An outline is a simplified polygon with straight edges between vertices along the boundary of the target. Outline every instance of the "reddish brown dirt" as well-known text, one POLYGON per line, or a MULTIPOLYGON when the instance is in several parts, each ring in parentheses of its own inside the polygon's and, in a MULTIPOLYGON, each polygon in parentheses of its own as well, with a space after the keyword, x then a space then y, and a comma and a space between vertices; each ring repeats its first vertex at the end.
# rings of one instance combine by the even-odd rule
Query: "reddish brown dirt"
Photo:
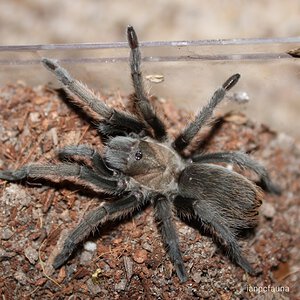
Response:
MULTIPOLYGON (((202 298, 219 299, 272 299, 296 299, 299 292, 300 273, 299 269, 300 203, 300 149, 291 138, 284 134, 272 132, 268 127, 255 124, 240 114, 229 114, 223 117, 213 135, 206 134, 205 151, 239 150, 248 152, 268 169, 274 181, 282 187, 282 196, 265 195, 265 201, 260 210, 260 222, 253 235, 240 241, 246 256, 255 268, 262 273, 257 277, 249 277, 244 271, 232 264, 222 252, 216 248, 210 237, 200 235, 198 231, 179 221, 176 224, 189 279, 185 284, 180 283, 165 252, 155 225, 151 208, 125 221, 110 223, 88 240, 96 244, 95 252, 78 249, 66 266, 56 271, 50 265, 67 232, 76 225, 86 211, 101 200, 84 195, 84 191, 68 190, 67 186, 57 187, 34 184, 16 184, 0 181, 0 243, 0 289, 2 299, 198 299, 202 298), (286 292, 271 290, 280 287, 286 292)), ((17 168, 31 162, 54 160, 55 150, 69 144, 88 143, 101 150, 101 145, 96 130, 61 100, 56 92, 43 87, 31 88, 20 83, 0 88, 0 169, 17 168)), ((176 134, 186 123, 190 115, 176 109, 168 102, 154 99, 171 133, 176 134)), ((119 108, 127 105, 128 98, 115 94, 104 98, 109 104, 119 108)))

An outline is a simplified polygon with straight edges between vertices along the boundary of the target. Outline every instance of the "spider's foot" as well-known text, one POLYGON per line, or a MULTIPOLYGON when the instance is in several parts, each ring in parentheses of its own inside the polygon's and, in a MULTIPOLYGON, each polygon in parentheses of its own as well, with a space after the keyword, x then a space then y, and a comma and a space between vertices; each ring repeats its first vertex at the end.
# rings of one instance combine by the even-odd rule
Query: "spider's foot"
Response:
POLYGON ((241 257, 236 263, 250 275, 253 276, 257 276, 258 274, 258 272, 254 270, 250 264, 245 258, 241 257))
POLYGON ((68 249, 66 249, 64 248, 61 253, 60 253, 56 256, 52 265, 56 270, 66 263, 70 256, 71 256, 72 253, 73 252, 68 249))
POLYGON ((41 62, 42 62, 45 67, 51 71, 55 71, 59 66, 56 61, 56 60, 51 59, 47 58, 42 58, 41 62))
POLYGON ((128 43, 131 49, 134 49, 138 47, 138 39, 136 33, 134 29, 131 25, 128 25, 127 30, 127 35, 128 43))
POLYGON ((62 250, 55 258, 53 264, 52 264, 55 269, 57 269, 59 268, 67 262, 74 250, 76 246, 73 242, 73 241, 68 238, 67 238, 65 242, 62 250))
POLYGON ((176 272, 176 273, 178 277, 182 283, 187 281, 188 279, 188 277, 184 266, 183 263, 178 262, 180 263, 175 263, 174 265, 176 272))
POLYGON ((232 75, 231 77, 227 79, 225 83, 224 83, 222 87, 227 91, 231 89, 238 81, 240 78, 240 74, 237 73, 237 74, 232 75))
POLYGON ((14 171, 7 170, 3 171, 0 171, 0 179, 10 181, 18 181, 23 179, 27 177, 27 173, 25 169, 24 168, 14 171))
POLYGON ((281 195, 281 188, 277 185, 273 183, 273 182, 269 180, 270 181, 262 181, 261 184, 262 188, 268 192, 272 194, 279 195, 281 195))
POLYGON ((61 81, 65 86, 69 86, 73 84, 72 83, 74 84, 74 81, 70 75, 65 69, 60 66, 56 60, 46 58, 42 58, 42 60, 41 61, 44 66, 53 73, 55 74, 59 81, 61 81))

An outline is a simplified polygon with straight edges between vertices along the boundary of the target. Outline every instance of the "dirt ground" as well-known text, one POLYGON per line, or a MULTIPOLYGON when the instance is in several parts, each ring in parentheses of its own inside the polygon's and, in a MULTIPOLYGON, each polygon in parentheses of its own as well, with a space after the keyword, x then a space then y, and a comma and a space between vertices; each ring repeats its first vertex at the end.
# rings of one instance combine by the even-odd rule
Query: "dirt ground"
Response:
MULTIPOLYGON (((0 180, 0 289, 2 299, 204 299, 297 299, 300 294, 299 286, 300 276, 299 266, 300 208, 300 148, 290 136, 272 131, 267 126, 254 123, 243 114, 233 113, 219 117, 218 125, 212 134, 204 131, 201 145, 207 151, 241 150, 249 153, 269 169, 272 179, 282 187, 282 196, 265 194, 265 200, 260 210, 260 223, 252 234, 240 240, 245 255, 260 274, 256 277, 251 277, 233 263, 215 246, 210 236, 203 235, 196 229, 180 221, 176 221, 181 247, 189 278, 186 283, 180 283, 165 252, 153 218, 151 207, 129 219, 111 223, 101 229, 82 247, 78 249, 65 266, 55 271, 51 264, 66 235, 92 206, 106 197, 93 197, 84 190, 69 189, 66 185, 44 185, 33 183, 13 184, 0 180)), ((60 98, 59 94, 46 86, 31 87, 20 82, 0 88, 0 169, 17 168, 28 163, 53 161, 57 149, 70 144, 89 144, 101 150, 102 146, 96 131, 84 118, 80 118, 75 109, 60 98)), ((154 98, 153 102, 159 109, 172 135, 176 134, 193 115, 173 107, 171 103, 154 98)), ((123 108, 128 105, 128 97, 115 93, 103 97, 112 107, 123 108)))

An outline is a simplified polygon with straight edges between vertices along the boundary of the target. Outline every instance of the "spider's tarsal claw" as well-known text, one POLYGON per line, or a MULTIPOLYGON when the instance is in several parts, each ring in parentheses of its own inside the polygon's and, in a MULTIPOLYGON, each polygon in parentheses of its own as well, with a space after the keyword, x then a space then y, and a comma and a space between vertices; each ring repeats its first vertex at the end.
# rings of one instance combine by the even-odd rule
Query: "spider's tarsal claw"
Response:
POLYGON ((128 43, 131 49, 135 49, 139 46, 138 39, 136 33, 134 29, 131 25, 128 25, 127 30, 127 37, 128 43))
POLYGON ((222 87, 227 91, 229 90, 237 83, 241 76, 238 73, 233 75, 228 79, 226 80, 222 87))

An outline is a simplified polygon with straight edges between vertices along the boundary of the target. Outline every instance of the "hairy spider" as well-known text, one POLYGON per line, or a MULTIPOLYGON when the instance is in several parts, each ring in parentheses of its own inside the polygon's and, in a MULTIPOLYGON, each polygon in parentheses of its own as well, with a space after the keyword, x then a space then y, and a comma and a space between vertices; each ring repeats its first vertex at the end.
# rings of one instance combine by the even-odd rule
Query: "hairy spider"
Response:
POLYGON ((130 64, 132 81, 135 92, 133 100, 138 116, 109 107, 81 83, 71 77, 69 73, 54 60, 46 58, 42 59, 43 65, 52 72, 63 85, 66 91, 77 96, 74 102, 87 111, 92 117, 96 116, 101 120, 97 126, 100 135, 106 137, 103 155, 86 145, 68 146, 59 151, 60 164, 31 164, 14 171, 8 170, 0 172, 0 178, 9 181, 17 181, 25 179, 44 179, 56 181, 66 178, 84 186, 88 186, 98 192, 110 194, 115 197, 115 201, 105 202, 89 213, 69 235, 64 242, 63 250, 55 257, 53 265, 55 269, 65 264, 79 243, 83 241, 99 226, 110 220, 129 214, 150 203, 154 206, 155 217, 167 251, 179 278, 183 283, 188 278, 186 273, 173 220, 176 214, 183 219, 187 217, 196 219, 224 246, 232 260, 250 274, 256 273, 243 256, 235 236, 239 229, 252 227, 257 223, 258 208, 261 204, 262 196, 260 188, 243 176, 222 166, 214 164, 222 162, 233 163, 243 168, 247 168, 257 174, 266 190, 275 193, 279 192, 277 188, 271 181, 265 169, 246 154, 239 152, 224 152, 200 154, 187 158, 183 155, 183 151, 191 142, 201 128, 211 117, 215 108, 224 98, 226 92, 232 88, 240 78, 239 74, 232 75, 214 94, 206 106, 196 115, 194 120, 173 140, 167 135, 165 126, 152 107, 145 92, 141 70, 141 56, 137 36, 133 27, 127 26, 127 37, 130 49, 130 64), (90 164, 83 164, 87 159, 90 164))

